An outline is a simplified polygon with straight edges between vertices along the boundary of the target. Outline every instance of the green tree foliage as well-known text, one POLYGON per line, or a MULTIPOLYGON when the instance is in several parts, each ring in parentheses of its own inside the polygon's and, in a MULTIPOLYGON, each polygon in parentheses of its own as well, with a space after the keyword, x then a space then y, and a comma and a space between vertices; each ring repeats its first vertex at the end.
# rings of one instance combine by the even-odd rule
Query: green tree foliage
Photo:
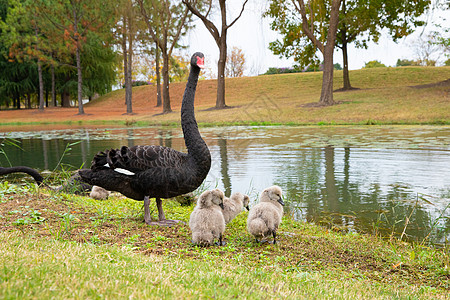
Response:
MULTIPOLYGON (((35 97, 38 85, 38 61, 42 62, 42 77, 43 87, 47 92, 51 89, 59 92, 63 95, 61 101, 68 105, 69 94, 78 96, 81 86, 81 95, 91 97, 94 93, 103 94, 110 91, 115 78, 115 69, 117 65, 117 58, 110 42, 111 29, 115 16, 112 12, 113 5, 105 6, 90 0, 76 1, 37 0, 37 1, 0 0, 0 11, 1 21, 0 32, 0 67, 2 71, 0 75, 0 103, 9 106, 11 101, 19 108, 21 99, 26 98, 28 106, 35 97)), ((43 107, 42 100, 39 105, 43 107)))
MULTIPOLYGON (((9 57, 9 47, 6 45, 10 42, 3 37, 9 33, 4 31, 4 26, 0 26, 0 100, 0 104, 10 108, 10 104, 17 108, 21 108, 21 99, 28 95, 28 99, 30 99, 30 94, 36 92, 37 82, 33 79, 37 78, 37 72, 36 65, 31 62, 19 62, 16 60, 9 57)), ((9 5, 8 0, 0 0, 0 23, 4 24, 7 19, 9 5)))
POLYGON ((45 38, 41 33, 40 26, 36 12, 35 2, 30 0, 21 1, 17 0, 9 0, 8 5, 7 14, 5 20, 0 22, 2 33, 0 37, 1 42, 9 49, 8 57, 19 62, 36 63, 38 71, 39 89, 39 109, 44 110, 44 93, 43 70, 43 65, 46 60, 45 55, 46 51, 45 38))
MULTIPOLYGON (((336 46, 342 49, 344 66, 344 89, 350 89, 351 87, 348 71, 348 58, 347 45, 354 42, 357 47, 367 48, 369 41, 377 42, 381 34, 383 28, 387 28, 389 33, 395 41, 411 33, 415 27, 425 23, 419 18, 430 6, 430 0, 401 0, 395 1, 373 0, 342 0, 339 15, 339 25, 336 40, 336 46)), ((272 0, 269 8, 265 15, 272 18, 271 27, 282 35, 282 39, 271 43, 270 48, 275 54, 287 57, 293 57, 296 63, 303 67, 308 65, 318 60, 317 52, 318 48, 308 40, 301 26, 302 21, 298 13, 292 6, 293 1, 272 0)), ((322 9, 331 1, 318 1, 310 0, 305 4, 315 11, 314 18, 314 30, 320 35, 319 39, 323 41, 327 32, 327 26, 330 18, 329 9, 322 9)))
POLYGON ((61 59, 65 53, 70 58, 65 62, 69 64, 72 62, 71 56, 75 55, 75 67, 77 71, 77 95, 79 114, 84 114, 82 99, 83 97, 83 79, 81 55, 83 47, 87 42, 90 33, 96 34, 104 38, 108 36, 111 26, 115 20, 115 15, 113 9, 114 5, 105 5, 103 2, 94 0, 66 0, 62 1, 50 0, 36 0, 37 10, 40 19, 45 26, 41 26, 42 31, 57 49, 61 59))

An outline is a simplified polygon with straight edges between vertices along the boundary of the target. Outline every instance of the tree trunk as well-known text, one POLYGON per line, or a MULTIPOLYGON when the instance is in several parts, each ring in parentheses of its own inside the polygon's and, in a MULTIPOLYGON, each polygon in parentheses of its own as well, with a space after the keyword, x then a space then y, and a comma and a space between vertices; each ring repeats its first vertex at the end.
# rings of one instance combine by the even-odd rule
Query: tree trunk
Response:
POLYGON ((65 90, 64 90, 61 95, 61 107, 70 107, 70 94, 65 90))
POLYGON ((163 75, 163 113, 167 113, 172 112, 170 103, 169 84, 169 58, 168 54, 163 51, 162 55, 163 57, 163 67, 162 71, 163 75))
POLYGON ((83 115, 84 113, 82 98, 82 77, 81 56, 81 46, 79 38, 78 25, 79 19, 77 14, 77 10, 73 9, 74 27, 74 31, 76 47, 76 60, 78 79, 78 89, 77 93, 78 103, 78 115, 83 115))
POLYGON ((78 46, 77 45, 76 54, 76 59, 78 78, 78 91, 77 95, 78 101, 78 114, 83 116, 84 112, 82 98, 82 70, 81 63, 80 50, 78 46))
POLYGON ((14 97, 14 103, 17 109, 21 109, 20 96, 19 98, 16 94, 14 97))
MULTIPOLYGON (((340 37, 342 45, 343 63, 343 90, 348 90, 352 89, 350 82, 349 76, 348 65, 348 51, 347 46, 348 44, 347 27, 345 22, 344 22, 340 24, 340 25, 342 29, 339 33, 340 33, 340 37)), ((347 14, 345 0, 342 0, 342 7, 341 12, 346 18, 346 12, 347 14)))
POLYGON ((160 57, 159 48, 157 44, 156 46, 155 55, 156 73, 157 94, 157 102, 156 107, 160 107, 162 105, 161 88, 161 81, 160 62, 160 57))
POLYGON ((38 69, 39 91, 39 110, 42 111, 44 110, 44 86, 42 70, 42 63, 39 58, 37 63, 38 69))
POLYGON ((220 40, 220 45, 219 49, 220 49, 218 65, 218 83, 217 92, 216 107, 217 109, 221 109, 226 108, 225 99, 225 71, 227 54, 226 33, 222 33, 222 36, 220 40))
POLYGON ((326 43, 323 49, 324 65, 322 86, 321 95, 319 102, 319 104, 324 105, 332 105, 335 103, 333 99, 333 73, 334 69, 333 60, 333 54, 335 46, 339 17, 340 0, 333 0, 330 15, 330 20, 326 43))
POLYGON ((56 94, 56 86, 55 73, 55 69, 53 63, 51 66, 51 88, 52 102, 54 107, 58 106, 57 105, 56 94))
POLYGON ((351 90, 352 88, 350 81, 349 75, 348 64, 348 58, 347 45, 347 41, 345 40, 343 40, 342 50, 343 56, 343 90, 351 90))
POLYGON ((31 96, 28 92, 26 95, 26 108, 31 109, 31 96))
POLYGON ((127 101, 128 97, 127 92, 128 94, 127 86, 128 88, 128 75, 127 77, 128 71, 128 55, 126 38, 126 34, 124 31, 123 36, 122 46, 123 58, 123 64, 124 72, 123 70, 124 78, 125 98, 125 105, 127 105, 127 101))
POLYGON ((130 33, 128 40, 128 59, 127 64, 128 64, 127 68, 127 72, 125 76, 127 77, 126 94, 126 98, 127 114, 131 114, 133 113, 132 108, 132 55, 133 57, 132 45, 133 43, 132 38, 130 33))
POLYGON ((323 74, 322 87, 321 94, 319 102, 322 105, 326 105, 326 106, 334 104, 333 95, 333 74, 334 70, 333 59, 333 52, 334 48, 327 44, 324 51, 324 59, 323 74))

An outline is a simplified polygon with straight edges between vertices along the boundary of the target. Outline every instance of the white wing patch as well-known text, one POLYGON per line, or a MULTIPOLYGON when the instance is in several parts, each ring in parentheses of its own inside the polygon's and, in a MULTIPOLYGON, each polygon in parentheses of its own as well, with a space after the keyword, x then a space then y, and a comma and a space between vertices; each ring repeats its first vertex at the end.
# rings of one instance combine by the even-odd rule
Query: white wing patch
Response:
POLYGON ((122 174, 127 175, 134 175, 136 174, 128 170, 121 168, 115 168, 114 171, 115 171, 122 174))
MULTIPOLYGON (((114 168, 116 169, 112 169, 115 171, 122 174, 126 175, 130 175, 131 176, 136 174, 128 170, 121 168, 114 168)), ((106 163, 104 166, 109 168, 110 166, 106 163)))

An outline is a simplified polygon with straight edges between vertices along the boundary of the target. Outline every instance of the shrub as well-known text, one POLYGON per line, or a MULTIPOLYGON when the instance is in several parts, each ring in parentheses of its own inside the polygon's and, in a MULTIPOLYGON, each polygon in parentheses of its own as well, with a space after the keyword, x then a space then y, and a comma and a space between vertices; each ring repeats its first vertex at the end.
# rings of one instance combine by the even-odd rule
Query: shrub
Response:
POLYGON ((383 64, 377 60, 372 60, 374 61, 370 61, 366 63, 365 64, 364 68, 374 68, 381 67, 385 67, 387 66, 383 64))

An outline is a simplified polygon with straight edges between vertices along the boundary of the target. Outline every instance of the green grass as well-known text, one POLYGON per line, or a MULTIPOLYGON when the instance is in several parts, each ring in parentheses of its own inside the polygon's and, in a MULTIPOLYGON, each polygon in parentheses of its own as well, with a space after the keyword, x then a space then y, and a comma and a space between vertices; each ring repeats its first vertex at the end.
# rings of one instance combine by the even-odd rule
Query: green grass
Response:
MULTIPOLYGON (((0 293, 4 299, 24 299, 74 298, 78 299, 173 298, 181 299, 216 298, 225 299, 232 298, 353 299, 357 298, 380 299, 402 298, 423 299, 446 299, 450 289, 449 254, 448 249, 435 249, 420 245, 403 243, 395 240, 387 241, 374 236, 352 233, 345 234, 307 223, 294 221, 290 216, 285 216, 279 231, 278 245, 256 244, 245 228, 247 213, 243 212, 227 226, 225 234, 226 247, 196 247, 191 244, 189 227, 183 224, 169 228, 149 227, 143 223, 142 203, 117 196, 105 201, 97 201, 86 197, 53 193, 30 186, 20 188, 4 182, 0 187, 0 293)), ((187 222, 193 206, 180 206, 177 202, 168 200, 163 202, 167 217, 187 222)))

